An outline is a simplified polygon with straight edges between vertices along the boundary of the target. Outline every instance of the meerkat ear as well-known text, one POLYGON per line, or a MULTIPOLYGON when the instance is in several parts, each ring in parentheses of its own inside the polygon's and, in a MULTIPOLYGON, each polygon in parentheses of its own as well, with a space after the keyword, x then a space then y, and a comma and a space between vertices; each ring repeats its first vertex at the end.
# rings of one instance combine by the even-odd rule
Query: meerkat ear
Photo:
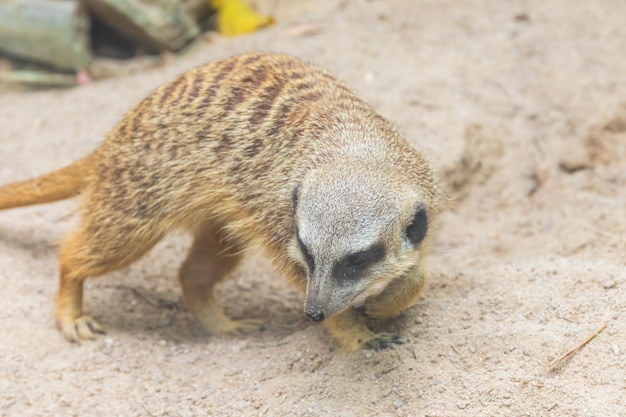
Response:
POLYGON ((295 186, 293 191, 292 194, 292 207, 294 214, 296 211, 299 199, 300 186, 299 184, 295 186))
POLYGON ((411 222, 406 229, 406 234, 409 241, 415 246, 421 243, 425 237, 428 229, 428 218, 426 210, 422 205, 418 205, 415 210, 415 214, 411 222))

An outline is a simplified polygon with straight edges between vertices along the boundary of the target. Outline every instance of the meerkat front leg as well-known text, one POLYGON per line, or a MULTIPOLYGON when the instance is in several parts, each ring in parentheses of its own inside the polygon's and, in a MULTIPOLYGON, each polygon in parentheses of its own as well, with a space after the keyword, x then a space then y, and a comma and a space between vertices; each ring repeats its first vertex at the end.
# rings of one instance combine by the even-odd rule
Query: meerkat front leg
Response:
POLYGON ((364 348, 376 350, 384 349, 394 345, 406 343, 406 339, 399 335, 387 333, 374 333, 366 326, 366 318, 381 319, 395 317, 412 304, 419 295, 425 282, 424 260, 405 274, 392 282, 381 294, 366 300, 364 305, 356 309, 350 309, 331 317, 326 320, 328 330, 338 341, 343 350, 350 352, 364 348))
POLYGON ((391 318, 398 315, 404 310, 413 304, 421 292, 426 281, 426 276, 425 267, 426 263, 424 259, 405 274, 392 281, 384 291, 376 296, 367 299, 364 304, 357 309, 365 318, 381 319, 391 318))
POLYGON ((343 351, 348 352, 354 352, 364 348, 378 351, 392 346, 396 344, 401 344, 406 343, 405 339, 399 335, 387 333, 375 333, 368 328, 366 324, 365 319, 359 312, 351 308, 328 318, 325 322, 326 327, 331 335, 336 339, 343 351))
POLYGON ((189 254, 179 271, 179 278, 182 288, 185 303, 192 313, 211 334, 254 331, 260 328, 262 321, 254 319, 233 320, 226 316, 221 305, 217 301, 214 295, 215 285, 221 281, 232 271, 242 258, 242 248, 231 240, 227 241, 223 235, 209 226, 205 226, 196 236, 189 254))

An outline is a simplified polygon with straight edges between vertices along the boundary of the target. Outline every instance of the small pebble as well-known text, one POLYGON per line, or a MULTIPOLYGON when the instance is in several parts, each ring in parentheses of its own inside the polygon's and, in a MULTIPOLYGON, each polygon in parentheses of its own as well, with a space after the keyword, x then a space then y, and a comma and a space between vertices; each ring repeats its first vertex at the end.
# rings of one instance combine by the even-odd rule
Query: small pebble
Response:
POLYGON ((616 287, 617 285, 617 281, 613 279, 610 279, 606 280, 602 283, 602 287, 605 289, 612 289, 616 287))
POLYGON ((615 355, 619 355, 620 351, 620 349, 618 345, 617 344, 613 344, 615 345, 612 345, 612 349, 615 355))
POLYGON ((572 141, 565 152, 562 154, 559 166, 561 170, 567 173, 572 173, 592 167, 591 166, 589 152, 581 141, 572 141))
POLYGON ((393 404, 396 409, 397 409, 403 406, 403 400, 402 400, 398 398, 394 400, 393 404))
POLYGON ((462 402, 457 404, 457 408, 461 409, 462 410, 466 409, 469 405, 470 404, 466 402, 462 402))

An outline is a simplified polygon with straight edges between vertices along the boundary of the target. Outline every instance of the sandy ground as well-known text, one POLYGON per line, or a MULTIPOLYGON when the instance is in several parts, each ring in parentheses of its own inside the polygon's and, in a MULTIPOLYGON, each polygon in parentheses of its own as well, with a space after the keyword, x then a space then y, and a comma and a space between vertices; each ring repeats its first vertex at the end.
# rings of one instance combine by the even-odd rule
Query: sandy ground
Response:
POLYGON ((626 416, 626 106, 626 4, 622 0, 583 2, 565 0, 469 1, 381 0, 337 2, 251 36, 232 40, 216 37, 160 68, 71 90, 0 95, 0 184, 30 177, 70 162, 94 148, 124 113, 153 88, 194 65, 247 50, 286 51, 332 70, 396 124, 412 143, 426 151, 454 197, 454 207, 442 216, 431 261, 429 282, 419 302, 398 319, 382 326, 406 335, 411 343, 381 352, 340 353, 321 326, 304 320, 301 295, 286 285, 261 254, 253 252, 220 293, 233 317, 264 317, 268 329, 242 338, 208 337, 181 304, 175 274, 189 241, 180 235, 168 238, 140 262, 127 269, 88 283, 85 307, 109 330, 106 336, 79 346, 66 343, 55 330, 52 317, 56 287, 55 242, 72 228, 75 200, 1 213, 0 220, 0 416, 545 416, 626 416), (604 323, 608 325, 594 340, 552 372, 547 370, 551 361, 592 334, 604 323), (302 25, 314 25, 319 32, 306 35, 302 25))

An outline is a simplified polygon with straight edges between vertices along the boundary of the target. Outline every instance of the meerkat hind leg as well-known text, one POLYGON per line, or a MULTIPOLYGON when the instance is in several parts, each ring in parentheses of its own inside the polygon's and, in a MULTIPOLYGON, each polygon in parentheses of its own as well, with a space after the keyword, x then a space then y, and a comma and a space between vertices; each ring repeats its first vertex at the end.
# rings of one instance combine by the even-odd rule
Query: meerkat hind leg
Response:
POLYGON ((242 258, 242 248, 231 240, 226 240, 222 233, 217 232, 214 228, 207 226, 197 233, 187 258, 182 265, 179 272, 179 278, 182 288, 185 304, 210 334, 231 333, 244 333, 259 330, 262 324, 262 320, 252 319, 232 320, 224 313, 223 308, 217 301, 214 295, 215 285, 221 281, 232 271, 242 258))
POLYGON ((68 274, 61 273, 60 278, 60 284, 57 298, 56 319, 57 326, 66 340, 71 342, 78 343, 82 340, 94 339, 97 334, 104 334, 105 332, 103 327, 91 317, 82 313, 82 304, 84 279, 68 278, 68 274))
POLYGON ((93 318, 83 313, 83 299, 84 281, 88 278, 98 277, 106 273, 126 267, 150 250, 162 237, 157 228, 133 228, 137 233, 129 234, 122 220, 114 222, 107 222, 105 227, 95 227, 97 219, 90 215, 86 215, 78 229, 67 239, 61 245, 59 251, 59 285, 55 315, 57 326, 67 340, 78 344, 82 340, 93 339, 98 334, 104 334, 104 329, 93 318))

